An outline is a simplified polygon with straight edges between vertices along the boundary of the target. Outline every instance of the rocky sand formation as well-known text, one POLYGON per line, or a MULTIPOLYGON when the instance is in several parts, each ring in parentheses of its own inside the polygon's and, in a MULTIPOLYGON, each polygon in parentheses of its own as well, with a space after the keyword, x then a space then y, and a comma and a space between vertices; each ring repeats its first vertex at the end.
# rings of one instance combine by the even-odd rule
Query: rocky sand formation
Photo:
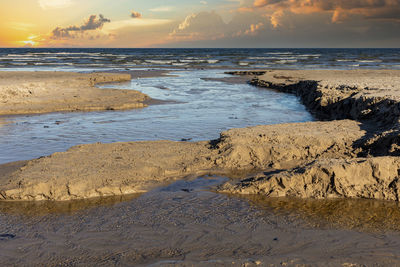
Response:
POLYGON ((66 72, 0 72, 0 115, 42 113, 68 111, 120 110, 123 109, 142 108, 146 105, 145 101, 151 99, 147 96, 137 91, 131 90, 101 89, 95 87, 96 84, 104 83, 130 81, 132 76, 128 74, 95 73, 85 74, 66 72))
POLYGON ((183 177, 204 174, 214 174, 245 178, 241 181, 233 180, 221 186, 218 191, 233 193, 322 198, 354 197, 398 200, 398 180, 400 167, 398 138, 400 106, 399 99, 400 71, 271 71, 252 73, 258 76, 251 80, 252 84, 276 90, 297 94, 308 108, 324 121, 317 122, 262 126, 228 130, 217 140, 193 143, 164 141, 82 145, 74 147, 67 151, 38 159, 17 164, 0 166, 0 198, 4 200, 67 200, 142 192, 166 182, 183 177))
MULTIPOLYGON (((260 194, 277 197, 282 196, 289 196, 307 198, 339 198, 343 197, 360 198, 369 198, 399 201, 398 183, 400 170, 399 159, 399 138, 400 130, 399 126, 400 104, 400 71, 379 70, 327 71, 267 71, 263 74, 259 74, 249 82, 253 85, 291 93, 298 95, 306 106, 328 127, 335 124, 341 119, 349 119, 360 122, 360 128, 364 130, 364 135, 350 144, 348 148, 352 151, 353 155, 334 154, 329 158, 322 159, 315 158, 305 163, 290 169, 283 169, 260 173, 238 183, 228 183, 220 187, 221 191, 233 193, 250 194, 260 194)), ((246 73, 232 73, 238 75, 246 75, 246 73)))

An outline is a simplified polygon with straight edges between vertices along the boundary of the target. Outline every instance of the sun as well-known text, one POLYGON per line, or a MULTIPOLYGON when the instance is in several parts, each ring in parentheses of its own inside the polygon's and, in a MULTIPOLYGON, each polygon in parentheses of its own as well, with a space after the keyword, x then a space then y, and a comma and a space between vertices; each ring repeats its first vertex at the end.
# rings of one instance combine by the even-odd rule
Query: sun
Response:
POLYGON ((35 35, 31 35, 26 39, 28 40, 19 41, 18 44, 19 42, 22 46, 27 47, 35 47, 39 45, 40 43, 40 36, 35 35))

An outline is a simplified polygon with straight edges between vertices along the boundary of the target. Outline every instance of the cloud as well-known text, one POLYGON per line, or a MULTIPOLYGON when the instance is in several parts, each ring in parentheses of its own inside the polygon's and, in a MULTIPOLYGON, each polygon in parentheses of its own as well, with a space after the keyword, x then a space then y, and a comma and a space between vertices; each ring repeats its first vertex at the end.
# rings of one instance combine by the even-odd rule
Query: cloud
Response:
POLYGON ((72 2, 71 0, 38 0, 38 2, 41 8, 47 10, 47 9, 51 9, 64 8, 69 6, 73 3, 72 2))
POLYGON ((358 16, 365 19, 378 20, 390 20, 400 22, 400 1, 396 0, 254 0, 253 7, 266 10, 271 22, 274 27, 277 27, 281 25, 282 18, 285 13, 300 14, 327 13, 331 15, 331 21, 334 23, 342 22, 349 19, 353 16, 358 16))
POLYGON ((103 30, 107 32, 111 32, 125 28, 127 28, 136 27, 134 28, 140 27, 153 26, 162 25, 166 24, 171 23, 171 20, 165 19, 146 19, 145 18, 138 20, 134 19, 122 20, 118 21, 114 21, 104 26, 103 30))
POLYGON ((141 18, 142 16, 142 14, 133 10, 132 9, 130 17, 131 16, 133 18, 141 18))
POLYGON ((107 23, 111 22, 110 20, 106 18, 101 14, 97 15, 92 15, 80 26, 71 26, 64 28, 58 27, 53 30, 50 38, 54 39, 73 38, 77 37, 77 34, 82 34, 88 31, 94 30, 101 29, 105 23, 107 23))
POLYGON ((203 0, 199 2, 202 4, 205 5, 209 4, 208 3, 208 2, 203 0))
POLYGON ((261 21, 260 23, 256 24, 251 24, 249 29, 245 31, 245 33, 243 34, 249 35, 253 35, 257 33, 264 25, 261 21))
POLYGON ((170 40, 176 41, 214 40, 228 38, 236 38, 242 36, 246 36, 251 35, 255 37, 264 25, 260 20, 264 20, 264 18, 248 13, 239 13, 235 14, 230 22, 225 23, 220 15, 215 12, 202 12, 195 14, 189 14, 170 34, 170 40))
POLYGON ((219 38, 224 36, 226 32, 226 25, 222 19, 221 16, 214 12, 203 12, 195 14, 191 14, 186 17, 171 34, 171 37, 181 39, 189 39, 187 40, 195 39, 199 40, 208 39, 219 38))
POLYGON ((154 12, 168 12, 173 10, 174 8, 170 6, 162 6, 158 7, 149 9, 149 11, 154 12))

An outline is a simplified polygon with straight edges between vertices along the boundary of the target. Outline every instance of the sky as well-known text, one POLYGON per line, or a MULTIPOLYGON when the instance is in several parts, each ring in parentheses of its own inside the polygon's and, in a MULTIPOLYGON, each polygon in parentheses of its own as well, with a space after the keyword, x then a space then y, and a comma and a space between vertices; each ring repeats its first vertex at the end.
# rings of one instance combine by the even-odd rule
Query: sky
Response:
POLYGON ((400 47, 400 0, 110 0, 0 0, 0 47, 119 47, 123 48, 150 47, 234 47, 264 48, 349 47, 400 47))

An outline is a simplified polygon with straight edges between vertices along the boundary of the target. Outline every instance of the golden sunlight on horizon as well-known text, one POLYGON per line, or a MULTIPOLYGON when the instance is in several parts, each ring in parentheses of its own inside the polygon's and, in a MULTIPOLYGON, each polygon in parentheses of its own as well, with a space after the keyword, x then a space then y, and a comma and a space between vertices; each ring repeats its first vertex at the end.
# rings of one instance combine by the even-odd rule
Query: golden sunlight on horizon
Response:
POLYGON ((398 30, 400 23, 400 1, 383 0, 378 3, 368 0, 348 0, 345 5, 341 0, 229 0, 212 0, 208 1, 192 0, 185 1, 171 0, 167 6, 163 0, 139 0, 129 4, 124 0, 115 0, 111 6, 108 0, 1 0, 0 5, 0 47, 399 47, 400 37, 398 30))

